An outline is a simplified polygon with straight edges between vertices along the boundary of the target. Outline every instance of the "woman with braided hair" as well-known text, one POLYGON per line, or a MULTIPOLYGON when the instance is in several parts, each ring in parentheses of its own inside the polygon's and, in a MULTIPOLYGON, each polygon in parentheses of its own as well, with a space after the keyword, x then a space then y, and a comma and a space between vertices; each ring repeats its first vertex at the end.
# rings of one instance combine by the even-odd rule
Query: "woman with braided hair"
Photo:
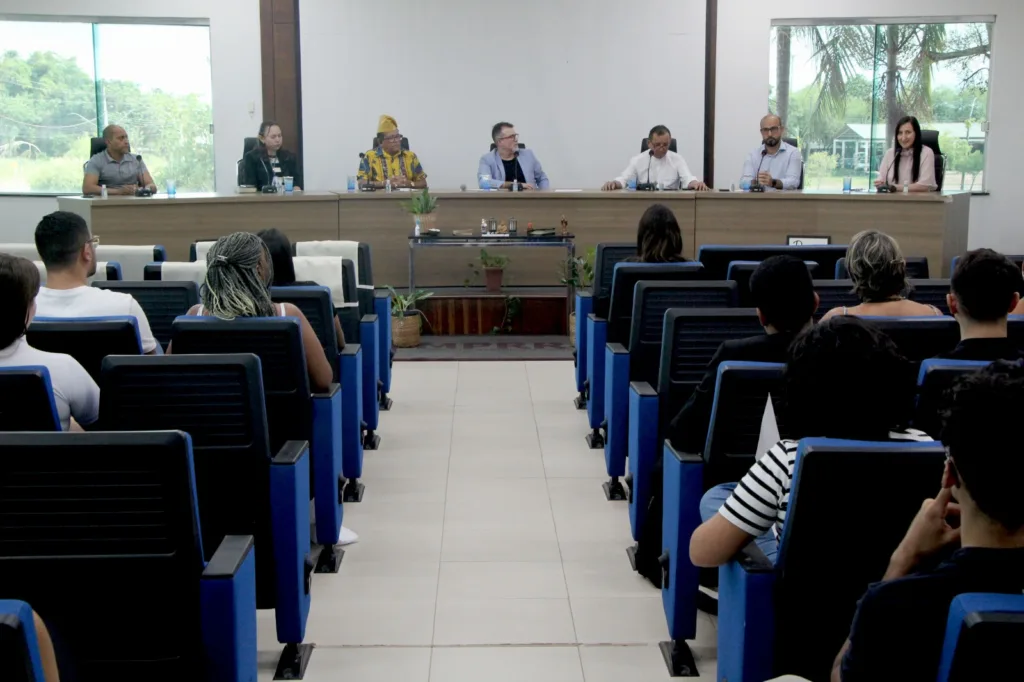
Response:
POLYGON ((312 392, 326 392, 332 383, 332 371, 321 345, 304 314, 291 303, 273 304, 270 294, 270 286, 273 279, 273 262, 266 244, 255 234, 237 232, 217 240, 207 254, 207 277, 200 291, 202 303, 189 310, 188 315, 199 316, 212 316, 226 320, 247 317, 267 317, 284 316, 297 318, 300 322, 302 339, 312 392))
POLYGON ((865 230, 855 235, 849 245, 846 257, 846 265, 856 293, 861 300, 860 304, 850 307, 836 307, 826 313, 823 320, 839 315, 890 317, 937 316, 943 313, 933 306, 907 300, 906 295, 910 287, 906 271, 906 263, 899 246, 895 239, 885 233, 873 230, 865 230))

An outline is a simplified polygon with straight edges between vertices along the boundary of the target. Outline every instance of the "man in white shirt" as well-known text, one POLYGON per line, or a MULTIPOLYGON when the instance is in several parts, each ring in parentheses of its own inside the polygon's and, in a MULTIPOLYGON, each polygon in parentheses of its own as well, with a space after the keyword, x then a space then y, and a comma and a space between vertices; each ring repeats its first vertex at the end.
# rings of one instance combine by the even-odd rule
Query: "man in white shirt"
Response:
POLYGON ((634 179, 638 185, 650 185, 654 188, 671 190, 684 189, 703 191, 709 191, 708 186, 691 173, 683 157, 670 149, 671 134, 668 128, 662 125, 658 125, 650 130, 648 143, 649 149, 632 158, 628 166, 615 180, 607 182, 601 187, 604 192, 622 189, 628 186, 634 179))
POLYGON ((158 346, 143 310, 131 295, 90 287, 87 279, 96 273, 96 246, 98 238, 91 235, 83 218, 75 213, 57 211, 44 217, 36 228, 35 237, 36 248, 47 270, 47 285, 41 288, 36 299, 37 317, 71 318, 132 315, 137 319, 142 349, 145 354, 156 354, 158 346))
POLYGON ((759 127, 763 143, 750 153, 744 163, 742 180, 768 188, 779 190, 793 190, 800 189, 803 161, 798 149, 784 142, 782 138, 785 133, 785 128, 779 116, 769 114, 762 118, 759 127))

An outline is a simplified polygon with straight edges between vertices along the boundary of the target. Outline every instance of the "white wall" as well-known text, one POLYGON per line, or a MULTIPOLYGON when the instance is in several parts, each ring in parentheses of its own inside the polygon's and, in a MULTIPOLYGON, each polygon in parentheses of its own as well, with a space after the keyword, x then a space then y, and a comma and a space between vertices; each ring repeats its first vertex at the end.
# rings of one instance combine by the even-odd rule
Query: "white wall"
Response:
MULTIPOLYGON (((241 154, 242 138, 256 134, 262 115, 262 86, 259 3, 254 0, 176 0, 172 2, 151 2, 114 3, 100 0, 0 0, 0 14, 52 17, 136 17, 208 19, 210 26, 216 178, 217 186, 221 191, 231 191, 236 185, 236 161, 241 154)), ((45 212, 56 209, 56 199, 50 198, 0 197, 0 241, 31 241, 35 225, 45 212)), ((174 69, 173 57, 163 55, 150 59, 153 69, 174 69)))
POLYGON ((478 160, 489 148, 491 126, 502 119, 514 123, 523 143, 535 151, 556 188, 594 187, 620 173, 654 124, 669 126, 694 174, 702 174, 705 4, 702 0, 523 0, 510 4, 481 3, 476 0, 390 0, 382 11, 380 4, 333 0, 300 0, 305 182, 308 189, 339 189, 358 168, 358 153, 369 149, 380 114, 394 115, 436 188, 475 186, 478 160))
POLYGON ((752 2, 748 0, 719 0, 715 159, 716 186, 726 186, 735 180, 745 154, 759 142, 755 123, 767 108, 769 85, 770 26, 773 19, 839 18, 858 17, 883 18, 918 17, 997 16, 993 33, 989 107, 990 133, 987 145, 986 188, 992 195, 972 197, 969 247, 989 246, 1010 253, 1024 253, 1024 230, 1020 229, 1019 161, 1024 155, 1024 138, 1019 131, 1020 111, 1024 110, 1024 88, 1019 71, 1024 61, 1024 3, 1019 0, 977 0, 970 4, 959 0, 859 0, 854 3, 823 3, 818 0, 788 0, 777 4, 752 2))

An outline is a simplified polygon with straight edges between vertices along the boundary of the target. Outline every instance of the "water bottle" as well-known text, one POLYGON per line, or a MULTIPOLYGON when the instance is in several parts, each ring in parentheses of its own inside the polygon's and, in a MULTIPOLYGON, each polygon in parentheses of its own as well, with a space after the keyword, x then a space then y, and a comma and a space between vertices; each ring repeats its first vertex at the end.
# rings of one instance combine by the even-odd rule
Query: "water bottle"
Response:
POLYGON ((414 235, 418 237, 421 236, 421 224, 419 216, 415 216, 415 220, 414 235))
POLYGON ((903 194, 909 194, 909 184, 907 180, 905 178, 903 185, 903 194))
POLYGON ((487 220, 482 218, 481 221, 480 232, 481 236, 487 234, 488 232, 488 227, 487 220))
POLYGON ((107 199, 108 197, 108 190, 106 185, 101 185, 101 198, 103 199, 107 199))
POLYGON ((387 177, 385 183, 385 192, 387 193, 391 193, 392 191, 392 187, 390 177, 387 177))
POLYGON ((513 180, 512 187, 512 191, 515 192, 519 192, 520 186, 517 178, 513 180))

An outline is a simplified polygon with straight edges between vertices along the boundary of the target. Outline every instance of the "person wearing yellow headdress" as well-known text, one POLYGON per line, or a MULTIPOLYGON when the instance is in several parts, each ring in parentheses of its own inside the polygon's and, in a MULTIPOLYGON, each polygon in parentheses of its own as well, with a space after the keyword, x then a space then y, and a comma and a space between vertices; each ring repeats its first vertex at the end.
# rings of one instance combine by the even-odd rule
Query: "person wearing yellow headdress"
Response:
POLYGON ((393 188, 427 188, 426 175, 416 154, 402 147, 402 137, 395 119, 387 115, 382 115, 379 121, 377 138, 378 146, 362 155, 358 175, 360 187, 384 188, 389 178, 393 188))

